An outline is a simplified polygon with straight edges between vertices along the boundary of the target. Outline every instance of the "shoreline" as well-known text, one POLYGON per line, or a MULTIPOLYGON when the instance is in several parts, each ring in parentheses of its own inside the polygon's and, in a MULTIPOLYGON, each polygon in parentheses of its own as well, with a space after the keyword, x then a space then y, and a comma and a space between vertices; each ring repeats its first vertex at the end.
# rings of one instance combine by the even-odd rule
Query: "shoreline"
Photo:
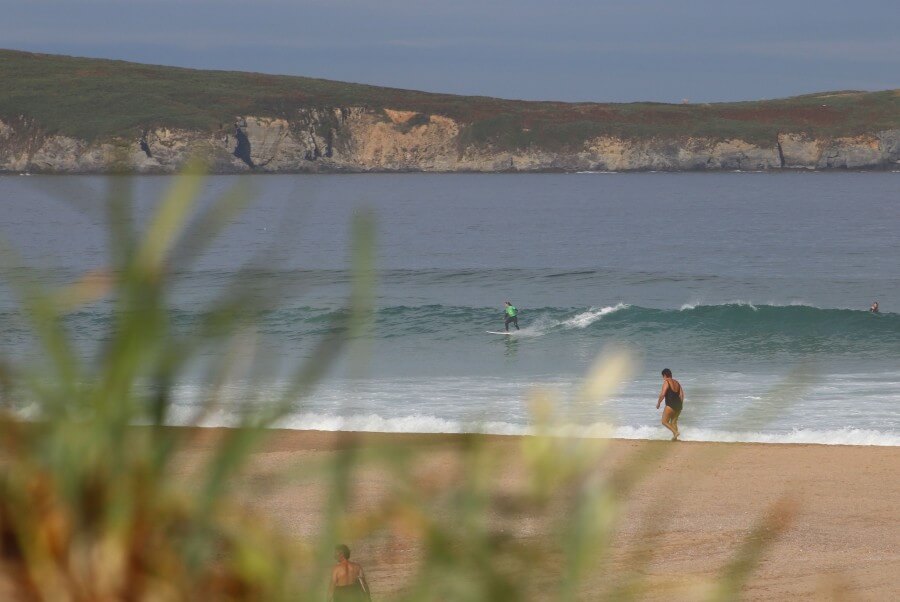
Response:
MULTIPOLYGON (((551 429, 546 433, 522 432, 511 432, 507 433, 476 431, 400 431, 378 430, 274 427, 269 429, 270 433, 297 434, 307 433, 335 436, 368 437, 396 437, 400 438, 443 437, 451 438, 476 436, 490 438, 510 438, 546 436, 556 439, 595 440, 672 443, 669 434, 659 429, 660 437, 627 437, 603 434, 599 432, 595 435, 566 431, 567 426, 560 429, 551 429)), ((865 429, 849 429, 849 431, 863 432, 868 435, 876 434, 882 437, 898 438, 898 441, 869 443, 847 442, 797 441, 771 441, 728 439, 681 439, 676 443, 689 444, 707 444, 785 446, 803 446, 863 448, 900 448, 900 435, 865 429)), ((212 431, 220 430, 225 431, 236 427, 217 425, 170 425, 171 428, 200 429, 212 431)), ((835 432, 839 429, 814 431, 818 433, 835 432)), ((783 436, 779 434, 759 433, 760 436, 783 436)), ((656 426, 630 427, 628 428, 649 428, 656 429, 656 426)), ((732 434, 736 431, 718 431, 722 433, 732 434)), ((690 436, 691 426, 684 435, 690 436)))
MULTIPOLYGON (((479 424, 462 423, 459 430, 381 430, 377 428, 320 428, 305 426, 279 426, 268 429, 273 432, 330 434, 335 437, 348 436, 447 437, 532 437, 546 435, 556 439, 660 442, 669 443, 670 434, 654 424, 648 424, 637 427, 616 427, 563 425, 550 427, 545 433, 535 433, 530 426, 516 427, 521 430, 505 432, 487 430, 476 430, 479 424), (634 429, 634 434, 624 436, 616 431, 634 429), (462 430, 471 426, 474 430, 462 430)), ((682 428, 682 438, 677 442, 688 444, 709 443, 780 446, 785 445, 799 446, 810 445, 825 447, 900 448, 900 434, 861 428, 799 430, 786 433, 747 432, 709 429, 689 426, 682 428), (829 437, 843 437, 843 440, 822 441, 829 437)), ((236 427, 218 424, 198 425, 183 425, 171 424, 173 428, 229 429, 236 427)), ((320 422, 348 420, 340 417, 316 415, 311 420, 320 422)), ((391 419, 378 418, 386 422, 391 419)))

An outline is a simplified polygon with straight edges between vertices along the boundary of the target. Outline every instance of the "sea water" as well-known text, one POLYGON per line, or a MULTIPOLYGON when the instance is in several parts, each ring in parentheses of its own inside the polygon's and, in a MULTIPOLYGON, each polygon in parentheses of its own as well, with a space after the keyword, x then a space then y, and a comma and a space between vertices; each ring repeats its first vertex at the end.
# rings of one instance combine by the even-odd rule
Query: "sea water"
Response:
MULTIPOLYGON (((637 438, 667 438, 655 406, 662 367, 671 368, 688 393, 680 425, 685 439, 702 440, 899 445, 900 429, 900 175, 895 173, 661 174, 391 175, 212 177, 204 185, 203 204, 241 181, 253 190, 254 201, 194 264, 177 266, 171 309, 175 323, 188 328, 233 279, 269 298, 259 316, 259 344, 278 366, 251 388, 264 399, 282 392, 287 369, 309 357, 346 304, 351 285, 349 268, 353 215, 370 211, 376 225, 375 324, 282 424, 288 428, 404 432, 453 432, 528 433, 534 428, 529 399, 542 390, 553 403, 560 433, 637 438), (577 403, 579 386, 598 356, 612 348, 628 352, 633 370, 609 398, 577 403), (486 333, 502 328, 504 300, 518 306, 521 330, 509 338, 486 333), (866 311, 875 298, 882 304, 880 316, 866 311)), ((51 286, 109 263, 105 195, 114 177, 0 177, 0 236, 21 255, 6 267, 51 286)), ((6 357, 31 362, 40 354, 7 287, 0 291, 0 332, 6 357)), ((96 355, 109 335, 111 307, 101 302, 81 309, 66 319, 69 331, 86 358, 96 355)), ((160 176, 132 178, 137 228, 145 224, 172 179, 160 176)), ((176 415, 188 416, 204 392, 201 375, 187 372, 176 387, 176 415)), ((226 407, 207 423, 228 425, 234 418, 226 407)), ((234 382, 234 395, 239 398, 246 383, 234 382)))

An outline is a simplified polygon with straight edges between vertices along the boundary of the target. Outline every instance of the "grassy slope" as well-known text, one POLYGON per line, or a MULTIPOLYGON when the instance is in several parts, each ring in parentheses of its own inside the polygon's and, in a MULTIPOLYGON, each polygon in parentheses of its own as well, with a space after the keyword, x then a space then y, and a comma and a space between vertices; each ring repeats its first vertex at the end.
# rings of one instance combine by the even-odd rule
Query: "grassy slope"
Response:
POLYGON ((524 147, 532 144, 550 148, 564 147, 603 133, 626 137, 683 136, 739 137, 751 141, 772 141, 779 131, 804 132, 816 135, 848 135, 900 127, 900 90, 866 93, 850 92, 817 94, 778 100, 698 105, 674 105, 654 103, 605 104, 588 103, 531 102, 419 92, 309 78, 238 72, 194 70, 107 60, 66 57, 0 50, 0 118, 31 117, 47 130, 85 139, 122 135, 133 136, 145 126, 166 126, 210 130, 232 122, 236 115, 291 116, 298 106, 360 106, 409 110, 450 116, 464 122, 463 142, 492 143, 502 147, 524 147))

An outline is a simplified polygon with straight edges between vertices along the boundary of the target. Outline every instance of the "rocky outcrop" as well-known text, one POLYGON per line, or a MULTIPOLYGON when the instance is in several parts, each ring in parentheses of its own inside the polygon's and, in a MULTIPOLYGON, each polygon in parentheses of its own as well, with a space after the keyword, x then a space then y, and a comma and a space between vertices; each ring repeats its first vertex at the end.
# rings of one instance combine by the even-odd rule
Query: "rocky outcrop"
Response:
POLYGON ((653 140, 635 141, 612 138, 598 138, 588 143, 587 148, 595 158, 595 169, 614 171, 655 170, 666 171, 697 170, 764 170, 782 167, 776 146, 764 147, 739 140, 727 140, 719 141, 707 139, 688 138, 682 141, 653 140))
POLYGON ((421 118, 416 113, 386 110, 387 120, 383 120, 377 115, 367 112, 355 112, 347 121, 348 144, 343 146, 342 159, 348 168, 354 165, 364 165, 366 170, 385 171, 451 171, 466 169, 461 161, 458 146, 459 125, 451 119, 434 115, 421 118))
POLYGON ((831 169, 835 168, 854 169, 865 169, 900 165, 900 154, 897 149, 900 145, 900 130, 889 130, 870 135, 851 137, 842 137, 831 139, 817 139, 801 134, 781 134, 778 141, 783 157, 783 167, 798 169, 831 169))
POLYGON ((207 161, 213 171, 220 172, 229 172, 241 169, 241 162, 233 153, 236 148, 236 140, 223 129, 211 133, 198 131, 164 128, 158 128, 146 132, 143 139, 149 152, 144 151, 142 156, 137 155, 129 144, 129 153, 132 157, 134 169, 139 172, 173 172, 179 170, 191 157, 200 157, 207 161))
POLYGON ((606 136, 589 139, 581 147, 553 150, 531 146, 513 150, 497 147, 489 143, 464 143, 463 124, 445 116, 390 109, 378 110, 359 107, 319 107, 299 109, 289 118, 242 115, 212 131, 154 128, 134 132, 134 137, 89 141, 56 134, 25 118, 0 121, 0 172, 99 173, 122 170, 139 173, 174 173, 193 158, 202 158, 214 173, 266 172, 457 171, 576 171, 580 170, 633 171, 823 169, 888 169, 900 167, 900 130, 895 129, 851 137, 815 138, 803 133, 785 132, 767 143, 695 137, 630 139, 606 136))

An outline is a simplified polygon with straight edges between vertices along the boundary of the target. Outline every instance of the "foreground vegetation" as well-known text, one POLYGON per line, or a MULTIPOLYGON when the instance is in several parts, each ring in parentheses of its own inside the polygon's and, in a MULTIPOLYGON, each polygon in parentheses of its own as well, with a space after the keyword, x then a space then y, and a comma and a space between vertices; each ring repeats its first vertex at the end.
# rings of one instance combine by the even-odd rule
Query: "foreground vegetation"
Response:
POLYGON ((806 133, 817 136, 855 135, 900 127, 900 91, 822 93, 784 99, 749 102, 675 105, 656 103, 601 104, 590 103, 532 102, 420 92, 300 77, 238 72, 197 70, 112 61, 0 50, 0 119, 30 118, 48 133, 58 133, 87 140, 118 136, 136 137, 143 129, 162 126, 211 131, 233 122, 236 116, 247 115, 291 118, 300 107, 365 107, 376 110, 387 108, 450 116, 465 125, 460 137, 463 143, 490 143, 499 147, 521 148, 533 145, 549 149, 570 146, 602 134, 631 138, 701 136, 717 138, 740 138, 751 142, 772 141, 779 132, 806 133))

